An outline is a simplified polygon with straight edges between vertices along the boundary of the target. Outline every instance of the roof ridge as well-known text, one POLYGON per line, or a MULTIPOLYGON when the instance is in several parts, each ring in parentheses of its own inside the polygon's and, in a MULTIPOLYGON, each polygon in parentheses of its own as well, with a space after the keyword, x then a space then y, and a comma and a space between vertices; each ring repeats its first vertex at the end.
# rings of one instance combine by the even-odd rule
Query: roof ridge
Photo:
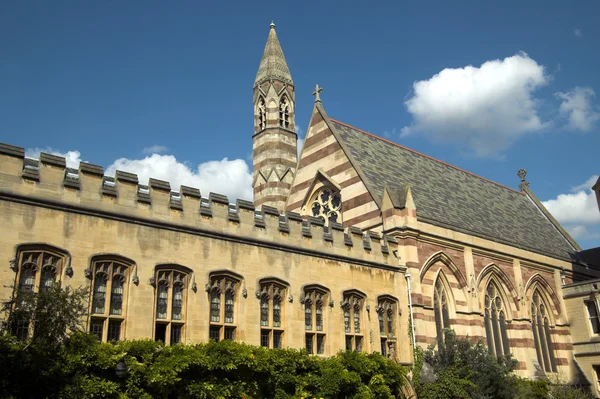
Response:
POLYGON ((496 185, 502 188, 506 189, 522 195, 526 194, 522 192, 509 187, 473 173, 443 161, 420 152, 383 138, 371 133, 355 127, 348 124, 340 121, 333 118, 330 118, 331 121, 337 123, 365 134, 380 140, 387 143, 411 152, 442 164, 462 172, 473 176, 482 180, 496 185))

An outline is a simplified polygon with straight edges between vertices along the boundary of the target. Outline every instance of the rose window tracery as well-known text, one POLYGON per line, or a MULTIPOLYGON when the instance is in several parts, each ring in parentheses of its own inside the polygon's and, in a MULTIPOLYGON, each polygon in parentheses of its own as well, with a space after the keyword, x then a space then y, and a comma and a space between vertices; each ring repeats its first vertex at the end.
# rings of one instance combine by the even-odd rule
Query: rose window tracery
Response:
POLYGON ((330 188, 324 188, 316 195, 311 204, 311 210, 312 216, 320 218, 327 225, 331 222, 338 223, 342 223, 341 212, 341 196, 338 190, 330 188))

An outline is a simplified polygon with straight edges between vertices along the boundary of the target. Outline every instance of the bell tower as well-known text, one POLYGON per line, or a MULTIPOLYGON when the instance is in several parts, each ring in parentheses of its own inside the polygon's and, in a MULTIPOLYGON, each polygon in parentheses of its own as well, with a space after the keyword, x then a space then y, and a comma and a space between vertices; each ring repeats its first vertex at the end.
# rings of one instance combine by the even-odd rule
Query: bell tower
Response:
POLYGON ((275 24, 271 23, 266 45, 260 62, 253 89, 254 114, 253 157, 253 185, 255 206, 267 205, 276 207, 283 212, 290 193, 291 185, 296 172, 297 156, 297 135, 295 131, 295 90, 291 75, 275 30, 275 24))

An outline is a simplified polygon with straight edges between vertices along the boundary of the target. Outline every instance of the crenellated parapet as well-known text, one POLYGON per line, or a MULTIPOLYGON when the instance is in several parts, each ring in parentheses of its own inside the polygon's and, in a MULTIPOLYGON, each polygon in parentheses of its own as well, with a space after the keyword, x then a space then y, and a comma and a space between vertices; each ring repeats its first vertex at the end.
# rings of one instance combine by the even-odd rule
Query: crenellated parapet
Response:
POLYGON ((284 212, 274 207, 264 205, 257 209, 253 202, 239 199, 232 203, 225 195, 213 193, 203 196, 199 189, 181 185, 178 191, 173 191, 169 182, 150 178, 147 185, 141 184, 137 175, 117 170, 114 177, 104 175, 104 167, 82 162, 77 169, 67 167, 65 158, 41 152, 39 161, 25 157, 23 148, 0 144, 0 200, 16 202, 103 218, 173 230, 291 252, 302 253, 368 266, 403 270, 396 256, 398 244, 394 238, 373 232, 365 232, 355 227, 344 229, 341 224, 324 225, 321 219, 303 216, 294 212, 284 212))

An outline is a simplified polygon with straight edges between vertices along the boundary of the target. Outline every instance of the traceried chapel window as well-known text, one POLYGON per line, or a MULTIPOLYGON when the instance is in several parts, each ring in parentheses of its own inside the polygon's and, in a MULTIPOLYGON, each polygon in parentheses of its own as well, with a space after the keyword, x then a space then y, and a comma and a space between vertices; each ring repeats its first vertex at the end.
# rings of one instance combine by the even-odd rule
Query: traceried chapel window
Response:
POLYGON ((541 367, 547 372, 556 372, 557 368, 556 361, 553 353, 549 322, 548 314, 548 310, 543 301, 538 291, 536 290, 533 295, 531 307, 532 328, 538 361, 541 367))
MULTIPOLYGON (((378 297, 377 311, 379 326, 381 349, 382 355, 387 356, 390 351, 390 346, 395 346, 395 338, 394 334, 395 330, 395 314, 397 306, 397 303, 395 299, 386 295, 378 297)), ((395 349, 393 349, 394 353, 395 349)))
POLYGON ((351 291, 344 294, 342 304, 344 316, 345 346, 346 350, 354 350, 359 352, 363 350, 363 336, 364 332, 361 325, 362 313, 364 302, 364 297, 355 292, 351 291))
MULTIPOLYGON (((62 273, 63 266, 67 258, 64 254, 48 250, 35 249, 31 250, 23 250, 18 253, 17 260, 18 267, 17 272, 17 282, 18 280, 16 307, 23 306, 28 294, 49 289, 59 280, 62 273)), ((29 335, 31 326, 29 318, 24 314, 20 319, 13 327, 13 333, 19 340, 25 340, 29 335)))
POLYGON ((494 281, 491 281, 486 291, 484 307, 485 307, 484 321, 485 325, 488 348, 490 353, 498 357, 509 354, 510 350, 507 333, 505 306, 500 294, 498 287, 494 281))
POLYGON ((259 130, 264 130, 266 127, 266 107, 264 99, 260 96, 258 103, 257 111, 258 113, 258 122, 259 130))
POLYGON ((338 223, 342 223, 341 210, 341 196, 339 191, 331 187, 327 187, 320 190, 314 197, 310 205, 311 209, 310 213, 312 216, 317 217, 324 221, 325 225, 327 225, 331 222, 338 223))
POLYGON ((286 289, 286 286, 276 281, 263 280, 260 284, 260 291, 256 293, 260 300, 260 324, 261 328, 260 343, 263 347, 278 349, 282 348, 284 330, 282 322, 282 304, 286 289))
POLYGON ((328 291, 320 287, 307 287, 303 293, 305 328, 305 342, 306 348, 309 354, 325 354, 325 348, 326 332, 324 328, 324 310, 327 303, 329 294, 328 291))
POLYGON ((100 340, 104 342, 113 342, 121 339, 125 316, 125 290, 131 265, 128 263, 119 259, 98 259, 92 262, 92 292, 91 315, 89 329, 90 333, 97 335, 100 340))
POLYGON ((443 340, 444 336, 444 329, 450 328, 449 314, 448 305, 448 299, 447 295, 446 290, 443 283, 440 278, 438 278, 435 285, 434 290, 434 304, 433 302, 437 337, 438 341, 443 340))
POLYGON ((289 120, 290 104, 288 98, 284 95, 281 99, 280 103, 279 114, 279 126, 285 128, 289 128, 289 124, 290 124, 289 120))
POLYGON ((216 341, 225 340, 235 340, 236 323, 235 322, 236 318, 235 303, 241 278, 228 273, 210 275, 210 282, 207 286, 210 304, 210 317, 209 338, 216 341))
POLYGON ((186 319, 185 305, 187 289, 191 271, 179 265, 166 265, 157 267, 155 278, 155 296, 156 300, 155 323, 155 329, 154 336, 156 341, 161 341, 166 344, 175 345, 183 342, 185 329, 186 319))

